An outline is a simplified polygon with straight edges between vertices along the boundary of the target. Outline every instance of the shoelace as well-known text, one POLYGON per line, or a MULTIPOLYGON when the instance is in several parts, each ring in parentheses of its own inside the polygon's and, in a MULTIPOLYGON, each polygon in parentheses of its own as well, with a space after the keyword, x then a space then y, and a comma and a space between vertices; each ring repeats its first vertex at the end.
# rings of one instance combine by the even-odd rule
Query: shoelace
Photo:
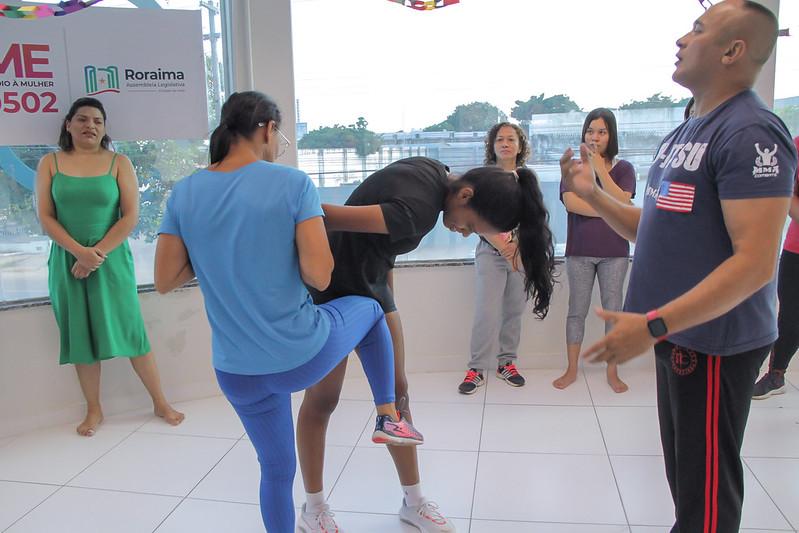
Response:
POLYGON ((464 382, 471 382, 473 383, 479 381, 479 373, 475 371, 470 369, 467 373, 464 382))
POLYGON ((338 526, 334 519, 334 513, 328 510, 323 510, 317 517, 317 522, 320 527, 322 532, 327 533, 338 533, 339 531, 338 526))
POLYGON ((420 517, 429 520, 438 525, 444 525, 447 523, 447 519, 439 512, 439 506, 435 503, 431 501, 426 501, 422 503, 417 511, 420 517))
POLYGON ((502 372, 503 374, 507 374, 511 376, 515 376, 519 375, 519 373, 516 368, 514 364, 507 364, 502 368, 502 372))

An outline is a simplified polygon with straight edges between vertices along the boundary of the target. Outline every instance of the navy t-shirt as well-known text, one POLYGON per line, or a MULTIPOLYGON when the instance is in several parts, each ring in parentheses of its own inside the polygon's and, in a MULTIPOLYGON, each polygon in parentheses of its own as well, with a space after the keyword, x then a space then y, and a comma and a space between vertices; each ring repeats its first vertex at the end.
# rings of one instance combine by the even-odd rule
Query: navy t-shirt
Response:
MULTIPOLYGON (((692 289, 734 253, 723 215, 720 200, 791 197, 797 164, 797 154, 786 125, 749 89, 730 99, 705 116, 689 119, 666 137, 658 151, 649 173, 625 307, 630 312, 644 313, 664 305, 692 289)), ((776 288, 773 280, 729 312, 711 321, 669 336, 669 341, 699 352, 716 355, 732 355, 768 345, 777 339, 776 304, 776 288)))

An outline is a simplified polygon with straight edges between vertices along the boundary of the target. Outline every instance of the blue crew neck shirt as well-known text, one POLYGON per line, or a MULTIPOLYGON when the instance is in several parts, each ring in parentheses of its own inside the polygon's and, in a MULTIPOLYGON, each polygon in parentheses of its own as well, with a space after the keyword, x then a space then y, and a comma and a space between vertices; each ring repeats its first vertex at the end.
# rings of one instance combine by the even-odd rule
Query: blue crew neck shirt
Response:
POLYGON ((318 192, 309 177, 300 170, 259 160, 231 172, 202 170, 176 183, 170 196, 159 232, 179 236, 185 244, 204 298, 207 316, 211 327, 213 367, 224 372, 248 375, 270 374, 287 371, 306 363, 320 351, 329 334, 329 321, 313 303, 301 277, 295 239, 295 226, 305 220, 323 215, 318 192))

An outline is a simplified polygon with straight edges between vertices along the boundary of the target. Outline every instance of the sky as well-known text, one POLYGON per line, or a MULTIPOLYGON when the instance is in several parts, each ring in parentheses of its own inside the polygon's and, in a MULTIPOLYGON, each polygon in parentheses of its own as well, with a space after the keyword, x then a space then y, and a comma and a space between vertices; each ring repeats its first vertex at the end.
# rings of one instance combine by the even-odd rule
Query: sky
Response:
MULTIPOLYGON (((675 42, 703 12, 697 0, 461 0, 460 4, 421 13, 384 0, 292 0, 295 79, 300 116, 312 129, 325 125, 354 123, 358 116, 365 116, 372 130, 382 132, 419 129, 444 120, 456 105, 487 100, 509 115, 515 100, 525 100, 534 94, 567 94, 583 108, 613 107, 660 92, 680 99, 690 93, 671 80, 677 49, 675 42)), ((781 0, 781 27, 791 26, 794 36, 779 39, 776 98, 799 95, 799 0, 781 0)))
MULTIPOLYGON (((703 13, 698 0, 461 0, 459 4, 422 13, 386 0, 291 0, 296 93, 301 119, 313 129, 323 126, 354 123, 360 115, 366 118, 372 131, 386 132, 419 129, 443 121, 457 105, 487 100, 509 115, 515 101, 539 94, 567 94, 586 111, 596 107, 613 107, 660 92, 679 99, 690 94, 671 80, 677 48, 674 42, 691 28, 692 22, 703 13)), ((780 26, 790 28, 793 36, 780 38, 777 52, 776 99, 799 95, 799 0, 780 0, 780 26)), ((164 8, 197 9, 200 0, 157 0, 164 8)), ((104 0, 100 5, 108 7, 130 7, 128 0, 104 0)))

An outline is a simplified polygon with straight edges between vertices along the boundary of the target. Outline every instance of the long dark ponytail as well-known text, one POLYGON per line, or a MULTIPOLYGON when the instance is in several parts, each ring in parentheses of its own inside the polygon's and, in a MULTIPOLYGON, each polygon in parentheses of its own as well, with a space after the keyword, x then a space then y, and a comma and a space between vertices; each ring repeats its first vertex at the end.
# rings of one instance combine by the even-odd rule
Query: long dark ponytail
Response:
POLYGON ((518 168, 515 174, 494 166, 473 168, 450 186, 455 190, 467 185, 473 188, 474 194, 467 205, 498 231, 505 232, 517 229, 517 251, 524 269, 526 298, 533 300, 533 312, 541 320, 547 315, 554 287, 555 267, 553 237, 549 225, 549 216, 536 174, 530 168, 518 168))
POLYGON ((533 309, 536 316, 543 319, 548 312, 555 281, 555 256, 552 232, 549 227, 549 213, 545 205, 537 175, 530 168, 518 168, 517 172, 521 201, 521 208, 518 229, 518 250, 525 272, 525 290, 529 298, 535 299, 533 309))
POLYGON ((274 121, 277 127, 281 122, 281 114, 275 102, 263 93, 256 91, 245 91, 231 94, 221 109, 220 123, 211 134, 210 141, 210 164, 217 163, 226 157, 236 137, 248 138, 260 127, 274 121))

